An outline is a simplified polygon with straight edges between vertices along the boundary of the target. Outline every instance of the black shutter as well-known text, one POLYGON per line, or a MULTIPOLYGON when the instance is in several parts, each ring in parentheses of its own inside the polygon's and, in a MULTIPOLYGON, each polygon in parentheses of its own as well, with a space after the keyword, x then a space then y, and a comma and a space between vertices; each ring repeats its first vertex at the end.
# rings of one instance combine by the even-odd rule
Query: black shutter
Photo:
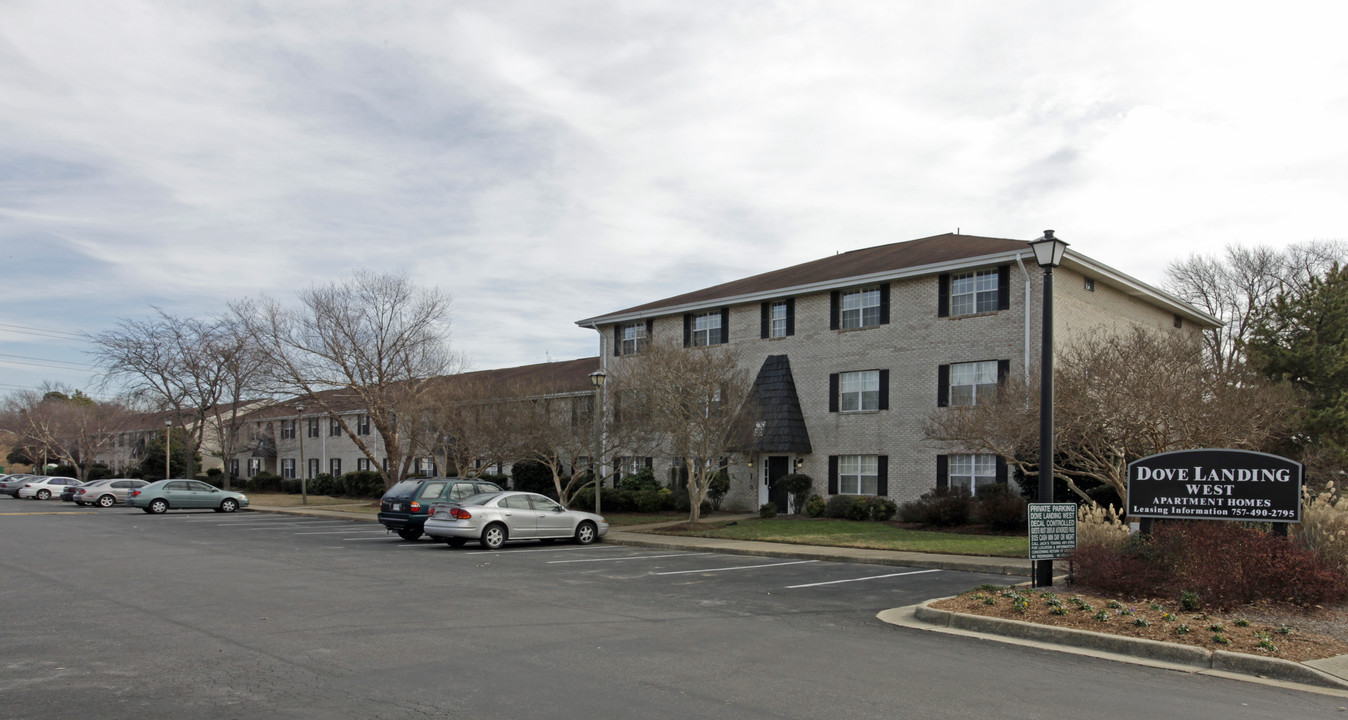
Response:
POLYGON ((1008 466, 1005 458, 999 455, 996 459, 996 482, 1000 484, 1006 484, 1008 481, 1008 466))
POLYGON ((653 469, 653 457, 645 457, 645 467, 649 469, 653 469))
POLYGON ((888 490, 888 455, 879 455, 877 461, 877 495, 883 497, 887 497, 889 493, 888 490))
POLYGON ((771 302, 765 302, 761 304, 760 321, 760 335, 761 339, 766 339, 770 337, 770 312, 771 302))
POLYGON ((838 492, 838 456, 830 455, 828 461, 828 493, 835 496, 838 492))
POLYGON ((684 347, 689 347, 691 344, 692 320, 692 314, 685 314, 683 318, 684 322, 684 339, 683 343, 684 347))
POLYGON ((998 267, 998 310, 1008 310, 1010 307, 1010 265, 1003 265, 998 267))
POLYGON ((646 321, 646 338, 648 344, 653 340, 653 331, 654 319, 649 317, 646 321))
POLYGON ((944 407, 948 406, 949 400, 949 385, 950 365, 943 364, 938 367, 938 407, 944 407))
POLYGON ((886 325, 890 323, 890 283, 885 283, 880 285, 880 315, 879 324, 886 325))
POLYGON ((621 338, 622 327, 621 324, 614 324, 614 337, 613 356, 620 356, 621 338))
POLYGON ((729 339, 730 309, 727 307, 721 310, 721 326, 720 343, 728 343, 729 339))
POLYGON ((613 461, 614 487, 615 485, 615 488, 619 479, 619 475, 621 468, 621 458, 615 458, 613 461))
POLYGON ((879 387, 878 410, 889 410, 889 379, 890 371, 886 369, 879 370, 879 387))
POLYGON ((834 413, 839 412, 839 373, 831 373, 829 376, 829 412, 834 413))
POLYGON ((830 299, 830 330, 838 330, 840 325, 839 321, 840 309, 840 293, 837 291, 832 291, 830 299))
POLYGON ((793 336, 795 332, 794 298, 790 298, 786 300, 787 305, 786 309, 787 315, 786 326, 787 324, 786 333, 789 336, 793 336))
POLYGON ((937 455, 937 475, 936 488, 939 490, 944 490, 949 488, 948 466, 948 455, 937 455))
POLYGON ((948 317, 950 313, 950 284, 951 276, 948 274, 941 274, 938 279, 939 286, 938 317, 948 317))
POLYGON ((1010 365, 1010 360, 998 360, 997 380, 999 385, 1003 385, 1009 373, 1010 365))

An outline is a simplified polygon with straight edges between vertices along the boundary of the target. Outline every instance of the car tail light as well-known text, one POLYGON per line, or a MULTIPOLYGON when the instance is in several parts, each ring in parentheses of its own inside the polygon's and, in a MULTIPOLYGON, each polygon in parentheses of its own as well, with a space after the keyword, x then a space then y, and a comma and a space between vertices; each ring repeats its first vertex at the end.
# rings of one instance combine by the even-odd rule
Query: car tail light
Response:
POLYGON ((133 490, 129 495, 130 497, 134 497, 140 495, 142 491, 138 490, 133 490))
POLYGON ((86 493, 86 489, 79 489, 78 492, 78 494, 84 494, 86 493))
POLYGON ((420 503, 416 501, 412 501, 409 505, 409 510, 413 513, 417 513, 421 511, 421 507, 420 503))
POLYGON ((471 513, 463 508, 455 507, 450 509, 449 513, 451 517, 462 520, 471 519, 472 517, 471 513))

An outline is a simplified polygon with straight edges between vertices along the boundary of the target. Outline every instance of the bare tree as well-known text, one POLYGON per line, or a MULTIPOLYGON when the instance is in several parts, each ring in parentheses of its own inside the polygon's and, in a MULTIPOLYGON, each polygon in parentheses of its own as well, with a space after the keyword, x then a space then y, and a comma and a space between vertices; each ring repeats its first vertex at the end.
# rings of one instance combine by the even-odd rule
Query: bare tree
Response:
POLYGON ((70 394, 55 389, 46 391, 22 391, 11 395, 6 402, 3 424, 31 454, 40 454, 75 467, 78 480, 85 481, 99 454, 115 446, 117 430, 127 415, 126 409, 118 403, 96 401, 77 391, 70 394))
POLYGON ((480 374, 471 373, 441 377, 433 381, 422 396, 416 413, 418 428, 416 449, 430 455, 445 472, 452 470, 462 477, 477 477, 487 472, 498 463, 510 462, 522 452, 517 429, 521 417, 526 411, 520 397, 505 385, 480 374))
POLYGON ((414 420, 431 385, 430 380, 449 371, 458 361, 447 345, 450 298, 437 290, 416 288, 406 276, 359 272, 351 278, 300 292, 300 307, 288 308, 269 298, 236 302, 231 308, 248 334, 258 340, 276 389, 302 396, 310 406, 327 412, 380 472, 388 488, 407 475, 416 448, 424 444, 418 434, 424 425, 414 420), (389 463, 386 470, 374 447, 353 430, 339 408, 332 406, 331 388, 347 391, 336 395, 357 402, 367 414, 389 463))
MULTIPOLYGON (((1131 333, 1095 335, 1064 350, 1055 362, 1055 475, 1085 500, 1088 496, 1079 483, 1085 479, 1109 486, 1126 502, 1127 464, 1134 459, 1172 450, 1217 447, 1259 450, 1287 435, 1299 406, 1288 388, 1264 382, 1241 368, 1217 370, 1202 363, 1199 341, 1183 334, 1136 328, 1131 333)), ((926 422, 926 437, 954 451, 998 454, 1027 475, 1039 474, 1037 453, 1038 403, 1027 403, 1024 385, 1004 386, 990 403, 939 409, 926 422)), ((1038 398, 1037 382, 1032 384, 1028 397, 1038 398)))
POLYGON ((697 522, 711 483, 721 469, 723 459, 750 446, 754 424, 749 400, 753 383, 735 348, 723 346, 687 349, 669 342, 651 342, 641 354, 628 358, 616 367, 612 379, 615 419, 612 426, 621 446, 629 450, 684 458, 688 469, 689 522, 697 522))
POLYGON ((1245 347, 1264 312, 1281 293, 1297 294, 1312 278, 1322 277, 1329 268, 1348 259, 1348 248, 1342 242, 1316 241, 1291 245, 1283 251, 1261 246, 1250 248, 1229 245, 1222 257, 1192 255, 1186 259, 1172 263, 1167 270, 1166 286, 1172 293, 1222 321, 1224 326, 1206 332, 1204 338, 1206 359, 1221 371, 1245 361, 1245 347))

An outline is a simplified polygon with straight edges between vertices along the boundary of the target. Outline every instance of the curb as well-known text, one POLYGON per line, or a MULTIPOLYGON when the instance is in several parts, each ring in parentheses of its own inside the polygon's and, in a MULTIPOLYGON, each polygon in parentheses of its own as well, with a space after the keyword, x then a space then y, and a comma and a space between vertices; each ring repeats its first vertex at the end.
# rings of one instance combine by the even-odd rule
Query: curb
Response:
MULTIPOLYGON (((1105 634, 1071 628, 1061 628, 1013 620, 966 614, 931 608, 931 604, 945 598, 938 598, 910 607, 914 618, 924 623, 941 627, 1086 649, 1209 670, 1248 675, 1343 691, 1348 691, 1348 678, 1339 677, 1304 663, 1219 650, 1211 652, 1199 647, 1105 634)), ((884 623, 912 625, 896 621, 896 614, 909 608, 900 608, 895 611, 884 611, 878 616, 884 623)))

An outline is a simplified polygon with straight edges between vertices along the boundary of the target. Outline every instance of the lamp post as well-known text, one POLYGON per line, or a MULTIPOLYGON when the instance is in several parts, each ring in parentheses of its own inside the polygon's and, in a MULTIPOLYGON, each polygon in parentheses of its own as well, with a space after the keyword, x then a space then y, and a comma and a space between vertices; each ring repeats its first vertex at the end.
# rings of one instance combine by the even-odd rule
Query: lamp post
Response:
POLYGON ((601 511, 601 477, 600 473, 601 435, 600 427, 602 414, 601 391, 607 375, 600 369, 588 375, 594 388, 593 414, 593 455, 591 459, 591 468, 592 478, 595 484, 594 512, 599 515, 601 511))
POLYGON ((296 430, 299 441, 299 463, 300 467, 297 471, 301 481, 301 486, 302 504, 307 504, 307 486, 305 474, 307 474, 307 462, 304 457, 303 438, 308 429, 304 425, 302 416, 305 406, 303 402, 297 402, 295 406, 297 412, 296 425, 296 430))
MULTIPOLYGON (((1041 348, 1040 360, 1041 370, 1041 391, 1039 457, 1039 483, 1037 499, 1039 503, 1053 503, 1054 457, 1053 433, 1054 429, 1053 340, 1053 269, 1061 263, 1067 243, 1054 237, 1054 230, 1045 230, 1043 237, 1031 243, 1037 263, 1044 271, 1042 307, 1041 348)), ((1036 560, 1035 584, 1040 587, 1051 587, 1053 583, 1053 560, 1036 560)))
POLYGON ((171 470, 171 439, 172 419, 164 419, 165 429, 165 461, 166 465, 165 478, 167 479, 172 477, 171 470))

